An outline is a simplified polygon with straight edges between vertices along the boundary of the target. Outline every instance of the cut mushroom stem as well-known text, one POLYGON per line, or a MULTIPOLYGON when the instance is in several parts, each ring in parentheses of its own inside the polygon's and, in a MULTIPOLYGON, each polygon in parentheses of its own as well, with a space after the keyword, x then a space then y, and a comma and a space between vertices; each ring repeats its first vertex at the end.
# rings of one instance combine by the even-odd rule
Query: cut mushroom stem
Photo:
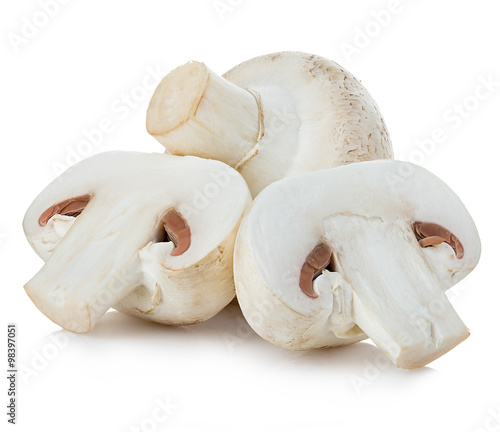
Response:
POLYGON ((96 196, 62 239, 42 268, 25 286, 26 292, 41 311, 62 327, 73 332, 82 333, 89 331, 100 316, 116 303, 136 289, 142 280, 138 254, 134 252, 149 235, 152 229, 147 221, 130 217, 128 212, 113 214, 113 208, 117 205, 115 200, 101 200, 96 196))
POLYGON ((171 72, 161 81, 152 98, 148 109, 147 130, 152 135, 173 154, 182 155, 195 154, 202 157, 220 160, 234 167, 255 145, 259 137, 259 111, 258 94, 241 88, 218 76, 200 62, 189 62, 171 72))
POLYGON ((356 323, 395 364, 404 368, 415 368, 427 364, 445 353, 469 336, 469 332, 449 302, 437 275, 429 264, 418 244, 412 229, 405 221, 386 223, 380 218, 370 218, 354 215, 347 216, 339 214, 327 218, 323 223, 326 239, 332 247, 340 271, 348 280, 353 291, 353 316, 356 323))

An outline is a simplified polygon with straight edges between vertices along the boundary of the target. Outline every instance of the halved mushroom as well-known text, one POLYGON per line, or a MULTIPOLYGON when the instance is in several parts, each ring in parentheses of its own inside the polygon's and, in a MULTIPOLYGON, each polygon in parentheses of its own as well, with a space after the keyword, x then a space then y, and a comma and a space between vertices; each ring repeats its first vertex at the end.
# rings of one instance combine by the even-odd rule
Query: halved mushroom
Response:
POLYGON ((147 130, 171 153, 177 155, 193 155, 223 161, 242 173, 254 197, 266 186, 277 180, 307 172, 367 160, 392 158, 392 147, 384 121, 374 100, 361 83, 341 66, 325 58, 298 52, 280 52, 255 58, 238 65, 220 78, 202 63, 190 62, 174 70, 161 81, 152 98, 147 112, 147 130))
POLYGON ((294 349, 304 349, 353 343, 367 336, 400 367, 413 368, 425 365, 443 354, 465 339, 469 333, 445 295, 445 290, 464 278, 477 264, 480 253, 480 241, 472 219, 461 201, 446 184, 421 167, 395 161, 370 161, 307 174, 279 181, 267 187, 256 199, 244 218, 237 238, 234 263, 237 297, 246 318, 255 331, 264 338, 278 345, 294 349))
POLYGON ((193 157, 179 157, 170 155, 120 152, 111 152, 97 155, 77 164, 49 185, 35 200, 27 211, 23 224, 26 236, 35 250, 46 262, 42 269, 26 284, 25 289, 38 308, 52 320, 66 329, 80 333, 89 331, 110 307, 148 320, 175 325, 190 324, 210 318, 228 304, 234 296, 232 257, 236 235, 240 220, 251 199, 249 191, 242 177, 234 170, 220 162, 193 157))

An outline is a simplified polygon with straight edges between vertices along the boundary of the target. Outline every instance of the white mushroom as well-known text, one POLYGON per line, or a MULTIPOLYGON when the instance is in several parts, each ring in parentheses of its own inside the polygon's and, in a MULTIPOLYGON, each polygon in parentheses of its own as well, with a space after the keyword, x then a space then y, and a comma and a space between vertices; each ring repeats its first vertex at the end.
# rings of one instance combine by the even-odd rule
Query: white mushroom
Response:
POLYGON ((480 241, 472 219, 461 201, 446 184, 421 167, 397 161, 371 161, 320 171, 282 180, 267 187, 256 199, 242 222, 236 244, 234 265, 237 297, 247 320, 260 336, 280 346, 296 349, 341 345, 359 341, 367 336, 400 367, 413 368, 425 365, 443 354, 465 339, 469 333, 446 297, 445 290, 464 278, 477 264, 480 253, 480 241))
POLYGON ((238 65, 220 78, 202 63, 190 62, 174 70, 161 81, 152 98, 147 112, 147 130, 171 153, 177 155, 192 155, 220 160, 237 169, 247 181, 253 196, 257 195, 263 188, 276 180, 315 170, 333 167, 354 162, 392 157, 392 147, 383 119, 375 102, 362 84, 347 71, 335 63, 322 57, 296 52, 282 52, 258 57, 238 65))
POLYGON ((242 177, 234 170, 220 162, 193 157, 121 152, 111 152, 97 155, 74 166, 44 189, 27 211, 24 221, 25 234, 35 250, 46 262, 42 269, 26 284, 25 289, 38 308, 54 322, 69 330, 80 333, 89 331, 110 307, 149 320, 173 325, 194 323, 210 318, 228 304, 234 296, 232 257, 235 239, 240 220, 251 199, 249 191, 242 177))

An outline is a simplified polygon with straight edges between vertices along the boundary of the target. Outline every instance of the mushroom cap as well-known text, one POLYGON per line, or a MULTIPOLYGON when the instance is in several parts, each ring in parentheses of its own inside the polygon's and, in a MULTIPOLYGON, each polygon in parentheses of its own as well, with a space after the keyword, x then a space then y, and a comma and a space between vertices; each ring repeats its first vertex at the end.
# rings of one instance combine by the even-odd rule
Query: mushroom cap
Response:
POLYGON ((393 158, 392 145, 382 116, 376 103, 365 87, 350 73, 335 62, 319 56, 298 52, 278 52, 257 57, 242 63, 225 73, 222 77, 239 87, 256 91, 260 95, 264 112, 265 132, 258 149, 258 154, 240 162, 238 169, 247 180, 252 191, 261 189, 273 181, 311 171, 367 160, 393 158))
POLYGON ((447 272, 437 271, 443 285, 448 288, 461 280, 476 266, 480 255, 480 239, 472 218, 458 196, 441 180, 424 168, 404 162, 384 160, 358 163, 281 180, 267 187, 255 200, 245 217, 237 239, 235 269, 242 268, 237 275, 237 295, 252 301, 252 291, 259 285, 266 288, 288 308, 304 316, 310 317, 332 308, 333 297, 331 291, 319 292, 317 298, 309 298, 298 288, 301 269, 308 255, 322 239, 324 234, 323 221, 331 215, 358 215, 365 218, 379 218, 387 223, 406 221, 409 227, 415 221, 426 221, 441 225, 456 235, 464 247, 464 256, 459 260, 447 243, 422 250, 430 262, 440 253, 447 268, 447 272), (245 284, 244 279, 250 277, 249 272, 253 272, 254 284, 245 284), (251 271, 245 261, 251 261, 251 271))

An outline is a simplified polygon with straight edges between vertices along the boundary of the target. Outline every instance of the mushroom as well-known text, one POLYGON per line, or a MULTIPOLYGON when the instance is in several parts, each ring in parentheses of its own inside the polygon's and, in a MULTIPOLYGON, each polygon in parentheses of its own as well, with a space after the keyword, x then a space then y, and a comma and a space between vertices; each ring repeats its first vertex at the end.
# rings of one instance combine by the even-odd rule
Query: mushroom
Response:
POLYGON ((266 186, 277 180, 307 172, 362 161, 392 157, 392 147, 384 121, 375 102, 362 84, 352 75, 336 63, 324 58, 299 52, 281 52, 254 58, 239 65, 220 77, 200 62, 190 62, 172 71, 160 83, 154 93, 147 112, 147 130, 171 153, 177 155, 191 155, 223 161, 242 173, 254 197, 266 186))
POLYGON ((110 152, 100 154, 83 161, 68 170, 46 187, 27 210, 23 225, 28 240, 38 254, 46 261, 44 266, 25 286, 26 291, 38 308, 53 321, 68 330, 79 333, 88 332, 110 307, 147 320, 174 325, 194 323, 211 318, 234 298, 232 258, 237 230, 244 211, 250 205, 251 197, 243 178, 234 170, 220 162, 191 157, 127 152, 110 152))
POLYGON ((358 163, 281 180, 269 186, 257 197, 244 218, 237 237, 234 266, 237 297, 246 318, 255 331, 265 339, 280 346, 296 349, 304 349, 349 344, 369 337, 400 368, 413 368, 423 366, 442 355, 465 339, 470 334, 445 295, 445 291, 465 277, 477 264, 480 254, 480 241, 473 220, 460 200, 448 186, 428 171, 418 166, 398 161, 381 160, 358 163))

